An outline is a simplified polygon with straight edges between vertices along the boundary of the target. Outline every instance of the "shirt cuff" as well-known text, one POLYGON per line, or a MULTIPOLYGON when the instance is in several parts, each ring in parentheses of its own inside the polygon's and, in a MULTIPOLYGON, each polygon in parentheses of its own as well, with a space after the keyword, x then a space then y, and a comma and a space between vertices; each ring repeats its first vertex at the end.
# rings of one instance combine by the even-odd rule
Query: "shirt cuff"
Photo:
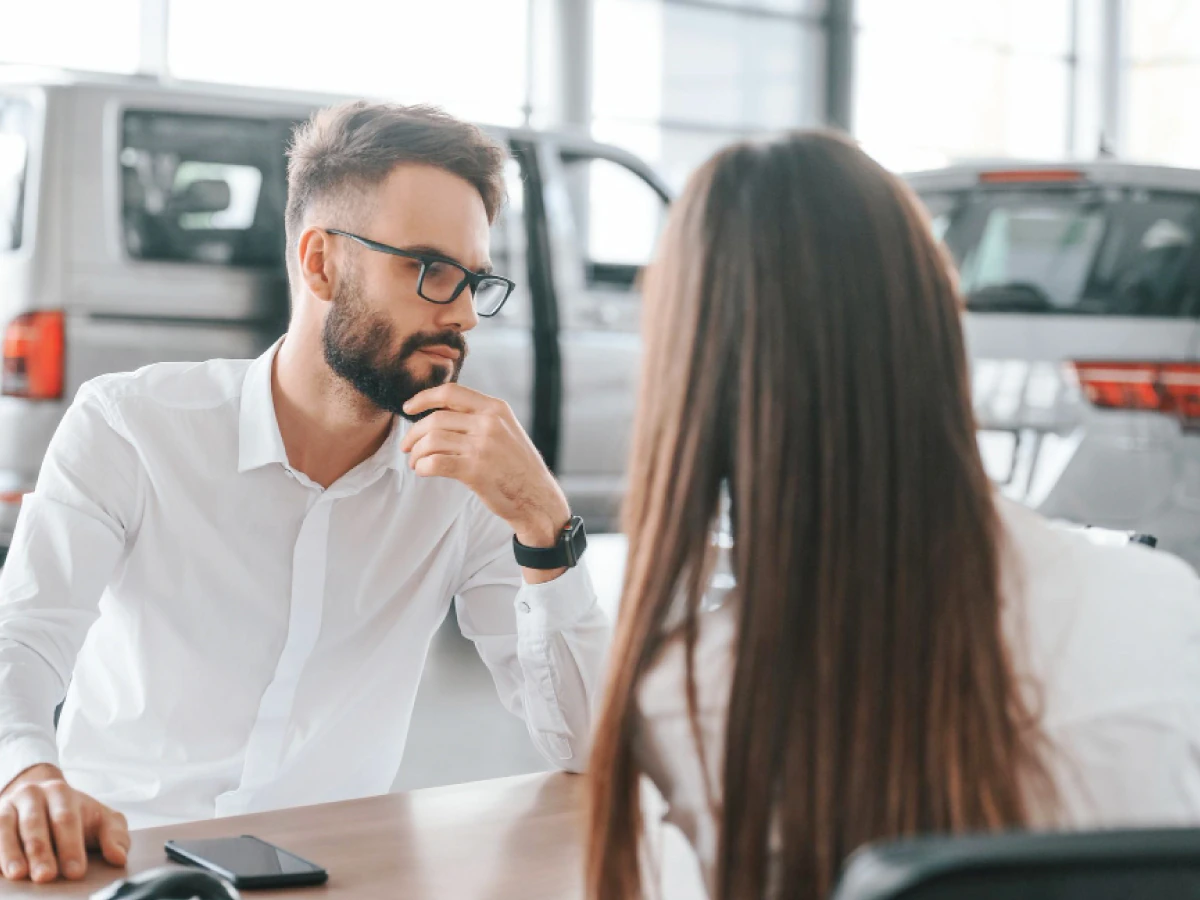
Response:
POLYGON ((28 769, 39 764, 59 765, 57 746, 42 737, 15 737, 0 743, 0 791, 7 787, 16 777, 28 769))
POLYGON ((544 633, 561 631, 579 622, 597 605, 597 598, 585 561, 580 563, 552 581, 536 584, 524 583, 518 591, 514 600, 519 631, 544 633))

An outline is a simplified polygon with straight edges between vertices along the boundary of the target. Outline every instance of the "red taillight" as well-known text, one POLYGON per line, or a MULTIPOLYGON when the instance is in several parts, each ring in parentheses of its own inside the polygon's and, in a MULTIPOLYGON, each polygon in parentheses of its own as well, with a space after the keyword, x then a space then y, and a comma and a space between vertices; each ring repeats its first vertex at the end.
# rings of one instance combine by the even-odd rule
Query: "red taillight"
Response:
POLYGON ((1076 170, 1058 169, 1020 169, 1016 170, 988 171, 980 173, 979 182, 985 184, 1040 183, 1077 183, 1085 180, 1084 173, 1076 170))
POLYGON ((63 393, 65 344, 63 312, 59 311, 25 313, 12 321, 5 330, 3 342, 3 368, 0 380, 0 392, 7 396, 44 400, 60 399, 63 393))
POLYGON ((1073 366, 1083 393, 1092 404, 1100 408, 1151 411, 1175 415, 1191 423, 1200 424, 1200 363, 1168 363, 1075 361, 1073 366))

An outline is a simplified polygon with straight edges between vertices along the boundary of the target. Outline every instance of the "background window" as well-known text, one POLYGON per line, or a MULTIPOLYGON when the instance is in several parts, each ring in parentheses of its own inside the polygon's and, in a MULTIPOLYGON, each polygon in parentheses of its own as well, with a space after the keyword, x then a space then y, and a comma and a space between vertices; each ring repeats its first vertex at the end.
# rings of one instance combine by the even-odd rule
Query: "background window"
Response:
POLYGON ((823 4, 804 0, 747 0, 735 3, 674 3, 669 0, 594 0, 593 97, 594 135, 633 150, 656 167, 675 188, 681 187, 688 173, 718 148, 738 139, 818 121, 823 54, 819 11, 823 4))
POLYGON ((375 0, 338 0, 334 8, 320 0, 170 0, 169 50, 172 75, 183 78, 386 98, 408 103, 433 103, 467 119, 498 124, 519 124, 526 97, 527 0, 439 0, 429 3, 410 2, 388 3, 375 0))
POLYGON ((1127 98, 1124 108, 1128 121, 1124 130, 1127 137, 1125 148, 1130 158, 1193 167, 1200 166, 1200 119, 1195 114, 1197 90, 1200 85, 1200 4, 1195 0, 1139 0, 1127 4, 1129 42, 1126 75, 1127 98))
POLYGON ((1075 75, 1072 61, 1079 21, 1072 14, 1072 0, 1010 0, 1004 3, 973 3, 960 0, 860 0, 857 7, 859 34, 856 50, 855 129, 865 147, 886 165, 899 170, 935 168, 956 159, 987 156, 1061 158, 1069 152, 1072 133, 1071 91, 1075 75))
POLYGON ((0 4, 0 62, 69 67, 95 71, 134 72, 138 67, 142 0, 51 0, 47 2, 9 0, 0 4))

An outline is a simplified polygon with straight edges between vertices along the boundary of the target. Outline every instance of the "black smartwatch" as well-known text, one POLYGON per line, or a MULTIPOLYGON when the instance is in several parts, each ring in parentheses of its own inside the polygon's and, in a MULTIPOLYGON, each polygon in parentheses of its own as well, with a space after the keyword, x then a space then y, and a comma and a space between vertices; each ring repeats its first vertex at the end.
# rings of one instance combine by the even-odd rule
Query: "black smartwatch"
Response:
POLYGON ((513 541, 514 554, 519 565, 524 568, 540 570, 549 570, 575 567, 586 549, 587 543, 583 519, 579 516, 572 516, 568 523, 560 533, 555 546, 547 548, 531 548, 520 543, 514 534, 513 541))

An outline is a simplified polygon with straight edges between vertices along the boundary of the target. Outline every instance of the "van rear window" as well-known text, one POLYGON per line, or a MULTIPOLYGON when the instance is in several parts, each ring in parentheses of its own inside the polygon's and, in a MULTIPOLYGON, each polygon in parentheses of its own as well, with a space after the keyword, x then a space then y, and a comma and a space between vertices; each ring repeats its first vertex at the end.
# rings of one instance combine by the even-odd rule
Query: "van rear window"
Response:
POLYGON ((1141 190, 1135 188, 980 189, 959 194, 933 194, 923 197, 930 211, 935 234, 943 240, 958 264, 962 289, 969 309, 979 312, 1177 317, 1200 315, 1200 196, 1141 190))
POLYGON ((21 246, 23 233, 25 187, 33 117, 33 111, 30 103, 17 98, 0 96, 0 251, 15 250, 21 246))
POLYGON ((197 115, 152 111, 127 111, 124 118, 121 166, 123 232, 126 250, 133 258, 233 266, 275 267, 284 264, 283 218, 286 195, 284 148, 289 124, 271 120, 197 115))

